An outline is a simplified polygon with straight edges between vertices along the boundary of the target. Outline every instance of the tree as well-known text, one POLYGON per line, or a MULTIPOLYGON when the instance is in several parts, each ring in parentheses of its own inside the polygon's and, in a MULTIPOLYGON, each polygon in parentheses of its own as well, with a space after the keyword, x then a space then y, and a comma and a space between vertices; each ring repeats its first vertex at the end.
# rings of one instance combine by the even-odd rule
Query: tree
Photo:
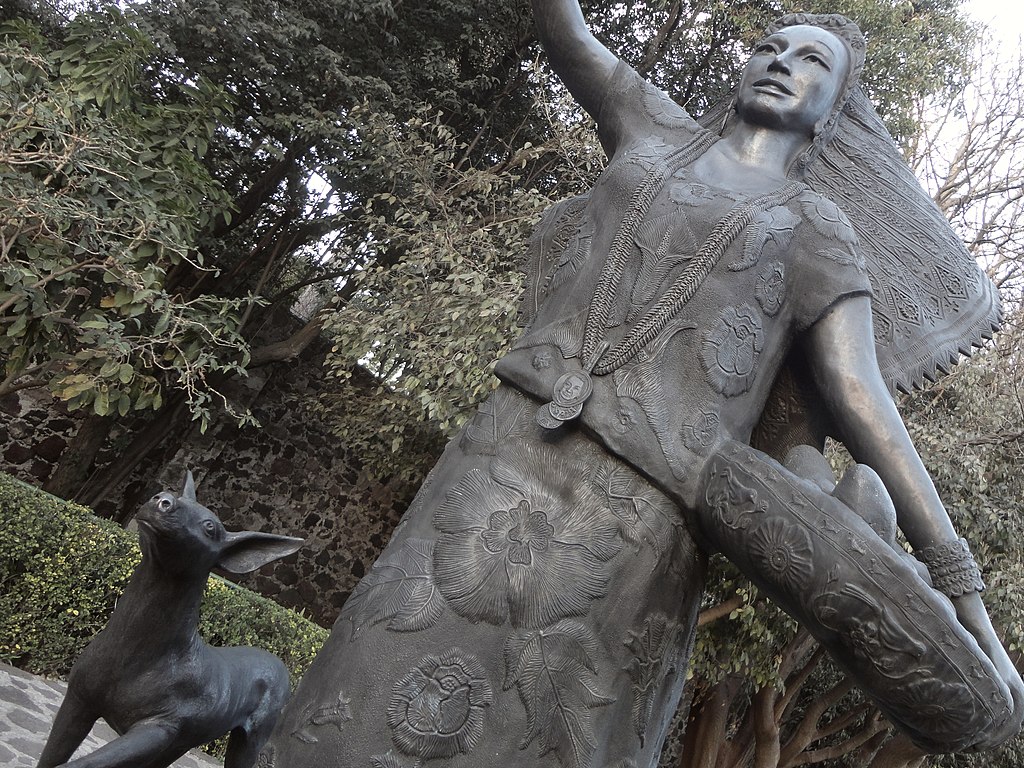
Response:
MULTIPOLYGON (((216 83, 230 109, 217 116, 217 128, 195 145, 194 154, 227 198, 212 197, 193 218, 196 232, 185 258, 168 269, 163 287, 186 304, 204 296, 238 307, 238 334, 253 347, 250 358, 235 357, 240 368, 272 364, 299 355, 335 310, 342 310, 354 293, 381 293, 362 281, 377 268, 391 269, 406 257, 400 237, 393 242, 373 229, 375 221, 396 219, 404 192, 391 176, 375 173, 377 158, 390 155, 385 134, 361 124, 367 114, 390 114, 398 127, 424 116, 450 134, 437 152, 456 152, 450 165, 459 173, 487 172, 523 160, 522 147, 545 145, 548 127, 533 103, 556 103, 560 96, 550 74, 526 66, 536 54, 527 2, 482 5, 471 0, 428 0, 399 4, 384 0, 336 0, 329 2, 222 3, 218 0, 141 0, 128 4, 130 25, 153 45, 137 61, 136 90, 167 115, 194 105, 196 83, 216 83), (260 329, 288 327, 287 309, 300 294, 331 298, 331 309, 267 345, 260 329)), ((738 50, 769 19, 793 8, 789 3, 687 4, 648 0, 623 10, 617 3, 595 3, 591 11, 596 26, 614 47, 700 111, 736 71, 738 50)), ((887 2, 858 0, 850 5, 901 59, 886 58, 878 90, 895 120, 909 120, 906 95, 942 86, 954 68, 958 23, 954 0, 894 8, 887 2)), ((137 420, 118 464, 122 476, 188 422, 188 411, 170 402, 154 418, 137 420)), ((555 153, 533 151, 520 172, 538 191, 536 215, 547 200, 571 195, 572 165, 555 153)), ((44 14, 31 2, 4 7, 7 16, 36 12, 58 49, 67 23, 57 12, 44 14)), ((117 479, 107 471, 78 493, 79 500, 95 503, 117 479)), ((443 389, 423 402, 422 419, 446 409, 443 389)), ((438 379, 444 372, 404 368, 420 382, 438 379)), ((344 344, 348 355, 338 366, 357 364, 365 355, 344 344)), ((87 465, 96 447, 79 446, 72 452, 87 465)), ((233 372, 225 369, 210 381, 218 389, 233 372)), ((522 238, 507 241, 508 252, 521 250, 522 238)), ((572 125, 580 124, 579 113, 561 112, 572 125)), ((81 486, 68 480, 65 491, 81 486)), ((509 327, 508 316, 495 325, 509 327)), ((453 411, 466 410, 465 399, 453 411)))
POLYGON ((73 409, 86 407, 99 417, 142 409, 160 409, 166 389, 181 390, 195 416, 207 420, 216 391, 208 385, 212 373, 242 370, 248 347, 239 335, 241 302, 203 295, 185 300, 167 291, 167 271, 190 259, 205 212, 225 203, 223 192, 198 161, 226 108, 221 92, 203 79, 190 89, 187 104, 166 107, 149 100, 138 89, 140 69, 153 46, 117 9, 98 14, 81 14, 67 28, 63 45, 54 49, 29 23, 9 23, 0 30, 0 177, 3 214, 0 235, 0 354, 5 360, 0 396, 30 386, 45 386, 73 409))

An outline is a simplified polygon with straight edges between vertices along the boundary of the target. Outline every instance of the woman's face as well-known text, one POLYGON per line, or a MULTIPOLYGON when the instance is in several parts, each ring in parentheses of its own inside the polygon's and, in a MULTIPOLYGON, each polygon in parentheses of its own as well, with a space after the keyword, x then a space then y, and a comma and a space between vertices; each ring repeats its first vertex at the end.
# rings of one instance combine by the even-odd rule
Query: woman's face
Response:
POLYGON ((785 28, 767 37, 759 44, 744 70, 737 96, 737 114, 744 122, 777 130, 792 131, 811 139, 819 125, 823 124, 831 113, 845 83, 851 63, 848 48, 838 37, 819 27, 800 25, 785 28))

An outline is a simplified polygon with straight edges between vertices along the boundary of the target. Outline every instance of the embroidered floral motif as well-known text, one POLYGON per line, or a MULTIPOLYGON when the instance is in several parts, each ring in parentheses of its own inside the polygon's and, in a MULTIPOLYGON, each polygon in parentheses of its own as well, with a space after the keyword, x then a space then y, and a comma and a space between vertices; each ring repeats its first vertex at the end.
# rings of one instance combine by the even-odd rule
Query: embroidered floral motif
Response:
POLYGON ((644 107, 654 122, 664 127, 672 129, 685 129, 691 131, 698 131, 699 127, 689 114, 664 92, 648 85, 644 90, 644 107))
POLYGON ((641 253, 640 267, 631 296, 636 313, 654 298, 658 290, 670 273, 689 262, 697 251, 696 240, 685 213, 679 212, 646 221, 638 227, 635 242, 641 253))
POLYGON ((523 499, 515 509, 495 512, 490 516, 487 529, 481 535, 485 548, 494 555, 504 553, 509 563, 530 566, 533 562, 533 552, 545 552, 550 544, 554 529, 548 522, 544 512, 530 510, 529 503, 523 499))
MULTIPOLYGON (((717 197, 710 187, 700 182, 687 180, 688 181, 675 182, 670 186, 669 197, 673 202, 692 207, 700 207, 713 200, 717 197)), ((687 177, 690 172, 687 168, 687 177)))
POLYGON ((851 246, 844 249, 836 248, 825 248, 820 251, 820 255, 842 266, 851 266, 863 273, 866 269, 866 264, 863 255, 851 246))
POLYGON ((788 246, 792 238, 796 226, 801 219, 783 206, 778 206, 758 215, 748 227, 743 242, 743 252, 741 258, 729 265, 730 271, 742 271, 755 265, 762 255, 768 243, 771 242, 775 244, 774 252, 781 252, 788 246))
POLYGON ((682 427, 681 434, 684 446, 695 454, 704 455, 717 435, 720 427, 720 419, 717 413, 709 411, 701 411, 693 424, 687 424, 682 427))
POLYGON ((578 225, 567 231, 557 231, 551 245, 552 250, 559 253, 558 257, 543 289, 545 294, 550 294, 574 276, 582 265, 589 257, 592 238, 594 233, 594 223, 588 218, 584 218, 578 225))
POLYGON ((974 715, 973 697, 966 686, 956 682, 949 682, 933 678, 925 678, 901 684, 898 689, 893 691, 894 701, 905 721, 924 732, 929 733, 953 734, 962 732, 970 723, 974 715))
POLYGON ((892 617, 871 592, 854 583, 842 583, 838 574, 830 574, 829 585, 814 602, 814 610, 820 622, 843 637, 854 655, 885 677, 902 682, 914 662, 926 652, 928 647, 910 635, 898 616, 892 617))
POLYGON ((403 753, 427 759, 453 756, 459 753, 468 753, 478 742, 483 731, 484 709, 492 703, 493 693, 481 663, 474 657, 453 648, 441 657, 430 656, 424 657, 418 666, 396 683, 392 691, 387 713, 387 723, 393 730, 393 741, 403 753))
POLYGON ((812 549, 810 539, 806 532, 779 519, 769 519, 755 529, 749 539, 749 548, 753 556, 765 566, 764 575, 780 585, 792 591, 800 590, 808 584, 812 571, 812 549))
POLYGON ((371 756, 370 759, 372 768, 422 768, 422 762, 418 759, 409 764, 393 755, 390 749, 387 754, 371 756))
POLYGON ((766 316, 773 317, 778 313, 785 299, 785 268, 783 262, 775 261, 767 266, 758 276, 755 287, 755 297, 766 316))
POLYGON ((343 730, 345 723, 349 722, 352 718, 350 707, 351 700, 344 696, 343 692, 339 692, 335 700, 329 703, 312 707, 307 711, 298 727, 290 735, 306 744, 316 744, 319 740, 312 729, 333 725, 339 731, 343 730))
POLYGON ((619 434, 625 434, 633 429, 636 424, 636 418, 631 410, 621 406, 616 412, 615 416, 612 422, 612 427, 615 432, 619 434))
POLYGON ((765 506, 760 502, 756 491, 742 484, 735 476, 731 468, 715 462, 712 467, 704 498, 706 506, 714 523, 719 527, 723 527, 733 532, 743 531, 749 528, 753 522, 753 515, 765 513, 765 506))
POLYGON ((434 525, 442 532, 435 547, 434 574, 439 589, 454 611, 470 620, 501 624, 508 620, 516 627, 542 627, 569 616, 586 614, 591 601, 605 594, 609 575, 608 561, 622 549, 617 522, 608 507, 608 501, 589 480, 590 468, 546 446, 520 443, 500 450, 487 471, 472 470, 458 482, 435 512, 434 525))
POLYGON ((632 723, 643 744, 649 721, 659 692, 666 678, 676 670, 681 660, 683 630, 679 623, 671 620, 662 613, 656 613, 645 619, 642 632, 627 630, 628 636, 624 644, 634 654, 626 669, 633 683, 632 723))
POLYGON ((727 396, 736 396, 750 389, 755 379, 758 360, 764 344, 764 336, 760 319, 757 313, 747 305, 736 307, 727 307, 713 327, 705 333, 702 345, 701 355, 708 381, 716 390, 727 396))
POLYGON ((808 191, 800 196, 801 210, 805 218, 820 235, 849 244, 856 244, 859 240, 850 222, 835 203, 815 193, 808 191))
POLYGON ((664 156, 666 143, 658 137, 651 136, 638 142, 630 148, 629 152, 625 156, 627 162, 645 167, 650 167, 652 161, 664 156))

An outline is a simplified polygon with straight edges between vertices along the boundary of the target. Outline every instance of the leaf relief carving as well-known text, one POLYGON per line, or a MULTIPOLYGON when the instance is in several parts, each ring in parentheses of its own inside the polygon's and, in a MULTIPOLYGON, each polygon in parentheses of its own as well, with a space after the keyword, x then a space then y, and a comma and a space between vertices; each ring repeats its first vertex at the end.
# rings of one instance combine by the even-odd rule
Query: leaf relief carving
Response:
POLYGON ((598 652, 598 644, 591 631, 577 621, 564 620, 544 630, 515 633, 506 640, 505 648, 506 674, 503 690, 517 688, 527 713, 527 732, 520 744, 523 749, 536 739, 542 756, 554 751, 561 764, 569 768, 591 768, 595 749, 591 710, 611 703, 615 700, 603 691, 598 683, 594 658, 598 652))
POLYGON ((346 723, 352 719, 350 708, 350 699, 339 692, 336 701, 309 709, 298 728, 291 732, 291 736, 306 744, 314 744, 320 740, 313 734, 311 729, 333 725, 340 731, 346 723))
POLYGON ((761 257, 767 243, 772 242, 776 245, 776 252, 783 251, 789 244, 800 218, 785 207, 779 206, 759 214, 749 225, 744 236, 742 257, 729 265, 729 271, 743 271, 755 265, 761 257))
POLYGON ((660 556, 667 551, 674 532, 674 527, 680 520, 676 507, 665 497, 655 490, 644 480, 631 471, 617 464, 600 467, 594 479, 605 489, 610 508, 620 524, 620 531, 625 541, 638 549, 644 544, 651 545, 660 556))
POLYGON ((697 251, 697 242, 686 216, 681 210, 644 222, 639 228, 634 240, 641 253, 641 265, 631 296, 632 304, 642 306, 654 299, 657 291, 672 271, 689 262, 697 251))
POLYGON ((420 539, 407 539, 397 552, 381 557, 359 584, 346 603, 341 617, 352 621, 355 633, 368 626, 387 621, 387 629, 395 631, 418 631, 432 626, 444 611, 444 601, 433 580, 433 541, 420 539))
POLYGON ((830 200, 807 189, 800 197, 801 210, 805 218, 817 232, 827 238, 849 244, 855 244, 859 241, 856 233, 848 219, 838 206, 830 200))
MULTIPOLYGON (((500 388, 483 403, 464 433, 462 448, 467 451, 476 450, 488 455, 494 455, 498 445, 514 436, 518 436, 521 421, 520 416, 524 408, 525 402, 521 396, 507 388, 500 388)), ((550 367, 550 360, 545 366, 542 359, 535 367, 550 367)))
POLYGON ((628 631, 628 637, 624 644, 632 652, 633 657, 626 669, 633 682, 632 724, 643 745, 648 725, 658 693, 666 677, 677 669, 682 649, 681 641, 682 625, 658 612, 645 619, 642 632, 628 631))
POLYGON ((389 751, 388 754, 371 756, 370 760, 372 768, 422 768, 422 761, 417 759, 410 763, 404 762, 395 756, 389 751))

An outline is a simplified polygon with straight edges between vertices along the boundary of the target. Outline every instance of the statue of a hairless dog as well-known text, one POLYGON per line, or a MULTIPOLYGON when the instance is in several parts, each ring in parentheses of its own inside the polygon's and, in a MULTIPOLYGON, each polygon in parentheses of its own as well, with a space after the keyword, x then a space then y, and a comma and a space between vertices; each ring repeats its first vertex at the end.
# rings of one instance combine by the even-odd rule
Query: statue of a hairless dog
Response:
POLYGON ((290 692, 288 672, 279 658, 259 648, 213 648, 197 635, 200 603, 209 572, 214 566, 235 573, 246 573, 299 549, 302 539, 249 531, 227 532, 217 517, 196 500, 194 480, 189 472, 181 496, 161 491, 145 504, 136 517, 143 556, 106 627, 93 639, 72 668, 67 692, 38 765, 42 768, 64 765, 68 768, 165 768, 191 748, 230 733, 225 768, 252 768, 290 692), (89 755, 67 762, 100 716, 121 735, 89 755))

